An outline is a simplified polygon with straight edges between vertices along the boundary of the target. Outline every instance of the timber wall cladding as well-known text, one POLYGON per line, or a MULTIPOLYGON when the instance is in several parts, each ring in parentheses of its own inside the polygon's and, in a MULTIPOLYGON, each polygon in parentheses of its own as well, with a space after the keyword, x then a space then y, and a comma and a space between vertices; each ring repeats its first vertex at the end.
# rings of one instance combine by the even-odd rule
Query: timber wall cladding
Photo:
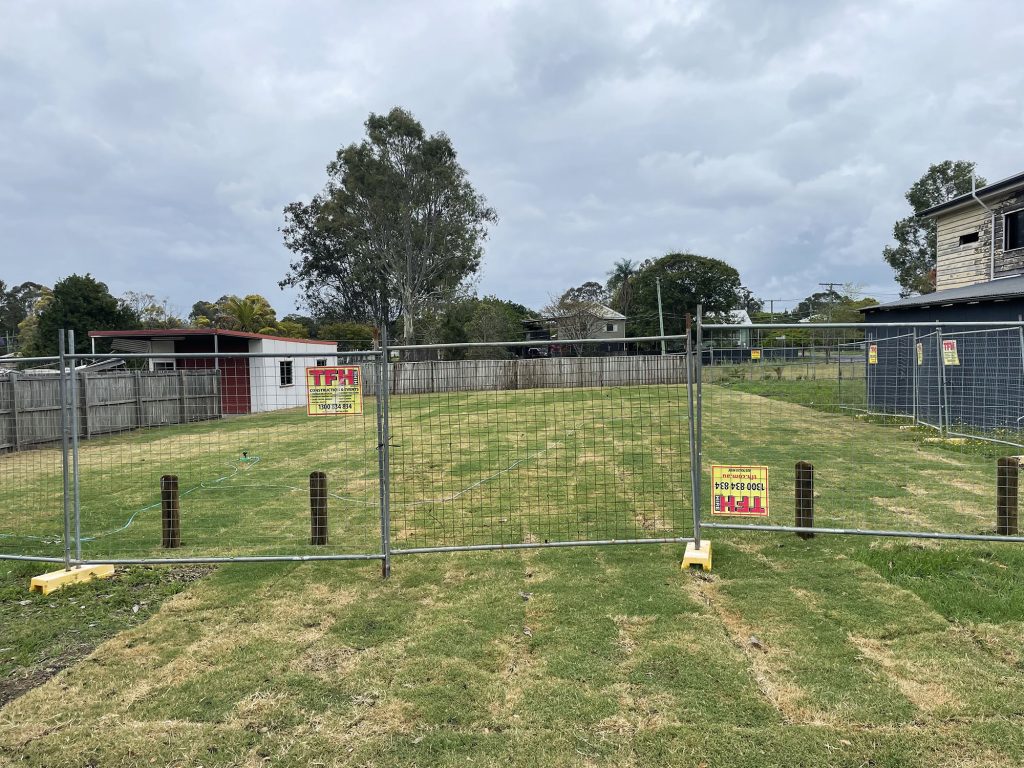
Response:
MULTIPOLYGON (((970 285, 989 280, 992 254, 990 250, 992 223, 992 214, 977 204, 937 217, 937 230, 936 290, 940 290, 970 285), (961 245, 960 237, 978 232, 978 241, 961 245)), ((1024 208, 1024 193, 1017 193, 988 205, 995 213, 995 227, 994 268, 995 276, 1004 276, 1024 271, 1024 248, 1004 252, 1004 214, 1024 208)))
MULTIPOLYGON (((132 371, 109 373, 78 374, 76 411, 80 438, 84 439, 146 427, 194 422, 219 418, 221 414, 219 376, 218 371, 179 371, 162 372, 132 371)), ((9 373, 0 380, 0 450, 9 451, 61 441, 60 409, 60 384, 58 375, 9 373)))

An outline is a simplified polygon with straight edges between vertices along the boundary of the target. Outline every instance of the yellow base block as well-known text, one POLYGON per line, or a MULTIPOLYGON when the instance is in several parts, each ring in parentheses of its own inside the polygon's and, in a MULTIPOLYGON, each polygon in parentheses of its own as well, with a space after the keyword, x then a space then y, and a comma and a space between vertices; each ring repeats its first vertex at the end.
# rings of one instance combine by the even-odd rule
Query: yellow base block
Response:
POLYGON ((60 570, 33 577, 30 586, 30 591, 40 591, 45 595, 57 590, 69 584, 88 581, 94 578, 108 578, 112 576, 115 570, 113 565, 90 565, 86 566, 74 567, 70 570, 60 570))
POLYGON ((695 565, 700 565, 704 571, 711 571, 712 567, 712 551, 711 542, 707 541, 702 541, 699 549, 691 542, 687 544, 683 560, 681 564, 683 570, 695 565))

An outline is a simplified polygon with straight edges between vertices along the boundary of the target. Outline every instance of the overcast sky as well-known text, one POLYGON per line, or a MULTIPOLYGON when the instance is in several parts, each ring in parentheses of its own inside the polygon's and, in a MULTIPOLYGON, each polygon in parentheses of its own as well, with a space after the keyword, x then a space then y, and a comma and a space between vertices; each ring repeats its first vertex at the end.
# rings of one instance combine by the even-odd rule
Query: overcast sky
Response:
POLYGON ((762 298, 800 299, 827 281, 858 284, 884 301, 898 290, 881 255, 896 219, 909 213, 903 194, 933 161, 973 159, 990 182, 1024 170, 1024 24, 1018 2, 859 2, 730 0, 726 2, 268 2, 0 1, 0 280, 52 282, 73 272, 91 272, 118 295, 130 290, 157 293, 186 313, 193 301, 228 294, 264 293, 282 315, 294 310, 296 296, 277 287, 290 259, 278 233, 284 204, 316 194, 337 148, 361 138, 366 115, 400 105, 412 111, 428 130, 449 133, 472 182, 501 216, 488 243, 478 289, 536 307, 571 285, 604 277, 615 261, 687 251, 723 259, 739 269, 743 282, 762 298))

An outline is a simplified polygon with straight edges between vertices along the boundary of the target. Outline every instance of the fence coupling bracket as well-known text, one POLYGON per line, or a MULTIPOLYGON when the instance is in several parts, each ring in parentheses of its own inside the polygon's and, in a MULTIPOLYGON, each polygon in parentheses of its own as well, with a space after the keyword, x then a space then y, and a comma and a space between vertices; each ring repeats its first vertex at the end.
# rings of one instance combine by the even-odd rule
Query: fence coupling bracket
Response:
POLYGON ((704 571, 711 571, 712 567, 712 549, 711 542, 703 539, 699 548, 695 547, 693 542, 687 543, 685 552, 681 565, 681 569, 685 570, 692 566, 697 565, 701 566, 704 571))

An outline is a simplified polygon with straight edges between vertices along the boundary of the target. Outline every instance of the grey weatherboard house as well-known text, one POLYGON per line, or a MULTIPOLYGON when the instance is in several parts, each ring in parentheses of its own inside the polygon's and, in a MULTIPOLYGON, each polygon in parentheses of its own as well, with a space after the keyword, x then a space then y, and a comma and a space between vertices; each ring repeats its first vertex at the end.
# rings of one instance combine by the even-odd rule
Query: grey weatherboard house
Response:
POLYGON ((1024 173, 1020 173, 921 212, 920 216, 935 220, 937 239, 936 292, 863 309, 866 322, 929 323, 921 327, 868 329, 868 342, 877 344, 878 363, 867 365, 868 404, 873 411, 912 416, 923 422, 952 429, 965 428, 971 431, 1018 431, 1024 418, 1024 334, 1019 327, 1007 327, 1004 323, 1024 318, 1024 173), (935 323, 991 322, 987 328, 935 327, 935 323), (942 344, 946 344, 949 360, 944 362, 942 344))

